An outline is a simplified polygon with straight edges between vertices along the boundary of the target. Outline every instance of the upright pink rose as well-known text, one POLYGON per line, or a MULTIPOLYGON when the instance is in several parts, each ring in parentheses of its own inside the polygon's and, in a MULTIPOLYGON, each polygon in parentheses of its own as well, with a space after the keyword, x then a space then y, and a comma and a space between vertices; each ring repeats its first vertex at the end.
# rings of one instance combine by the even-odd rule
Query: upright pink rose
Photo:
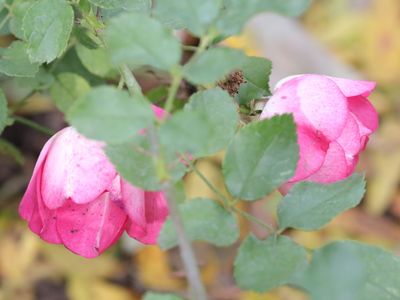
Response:
MULTIPOLYGON (((29 223, 30 229, 44 240, 51 243, 62 244, 73 252, 88 258, 96 257, 117 241, 125 230, 132 237, 146 244, 152 244, 156 243, 159 232, 168 214, 168 208, 163 193, 146 191, 133 186, 122 179, 104 153, 102 143, 90 140, 77 133, 72 127, 67 127, 56 134, 45 144, 34 169, 32 177, 19 208, 20 215, 29 223)), ((156 109, 155 113, 158 117, 162 116, 162 111, 156 109)))
POLYGON ((285 113, 292 113, 296 123, 300 156, 295 174, 280 190, 285 193, 295 183, 301 181, 310 181, 324 183, 332 183, 343 179, 353 173, 359 157, 359 153, 364 150, 370 135, 378 128, 378 114, 367 98, 375 87, 375 82, 343 79, 319 75, 306 74, 289 77, 282 80, 278 83, 272 96, 266 105, 261 115, 262 119, 285 113))

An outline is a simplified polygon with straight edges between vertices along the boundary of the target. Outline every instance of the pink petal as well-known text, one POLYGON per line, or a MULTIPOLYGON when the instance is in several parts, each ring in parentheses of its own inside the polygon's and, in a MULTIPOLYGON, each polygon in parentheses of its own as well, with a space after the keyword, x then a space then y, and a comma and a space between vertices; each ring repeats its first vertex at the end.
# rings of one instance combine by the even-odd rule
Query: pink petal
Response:
POLYGON ((130 236, 146 244, 155 244, 157 240, 160 231, 168 215, 168 208, 163 192, 156 192, 144 191, 129 184, 130 183, 123 182, 122 189, 124 208, 130 219, 130 221, 127 226, 127 231, 130 236))
POLYGON ((342 92, 346 97, 361 96, 368 97, 374 89, 377 83, 370 81, 358 80, 354 80, 334 77, 330 77, 326 76, 329 78, 336 83, 336 84, 340 89, 342 92))
POLYGON ((52 243, 60 243, 60 239, 56 230, 55 229, 55 211, 50 210, 44 206, 41 196, 40 190, 43 166, 50 148, 57 135, 55 135, 45 144, 40 154, 35 166, 31 180, 19 206, 19 212, 22 218, 28 221, 30 229, 46 241, 52 243))
POLYGON ((152 109, 156 117, 156 118, 161 119, 163 119, 166 113, 165 110, 155 105, 152 105, 152 109))
POLYGON ((299 98, 300 107, 302 112, 316 130, 320 132, 332 141, 339 137, 346 123, 348 113, 347 102, 346 98, 334 82, 324 76, 312 75, 302 77, 299 81, 297 89, 297 94, 299 98))
POLYGON ((358 125, 355 119, 352 114, 349 114, 346 125, 341 135, 336 141, 340 144, 344 151, 349 165, 353 164, 353 157, 360 152, 362 146, 361 142, 361 138, 358 125))
POLYGON ((356 97, 352 97, 348 99, 349 109, 354 115, 359 124, 361 136, 368 135, 372 133, 377 129, 379 122, 377 113, 375 109, 366 97, 358 96, 356 97))
POLYGON ((306 179, 308 181, 323 183, 330 183, 338 181, 343 179, 348 176, 348 167, 346 158, 345 153, 343 149, 339 144, 335 142, 331 142, 324 162, 321 168, 315 173, 306 179))
POLYGON ((29 222, 31 218, 32 214, 36 208, 37 198, 37 177, 39 173, 42 173, 43 165, 48 153, 51 146, 58 134, 56 134, 51 138, 47 141, 42 150, 35 165, 31 179, 29 183, 26 191, 23 197, 19 206, 19 213, 22 218, 29 222))
POLYGON ((101 143, 87 139, 75 131, 71 126, 61 131, 55 140, 49 153, 43 169, 42 192, 43 200, 47 207, 54 209, 63 205, 66 200, 70 198, 76 203, 81 204, 90 202, 94 200, 111 186, 112 182, 116 175, 116 171, 103 152, 101 143))
POLYGON ((274 93, 268 101, 261 114, 260 119, 270 118, 277 115, 288 113, 293 113, 297 124, 306 122, 305 118, 300 111, 300 107, 299 100, 297 96, 297 87, 299 79, 295 78, 289 81, 286 81, 280 85, 280 86, 274 93))
POLYGON ((127 219, 125 212, 109 198, 109 193, 104 193, 94 201, 84 204, 77 204, 69 199, 64 206, 58 209, 57 229, 64 245, 73 252, 87 258, 91 258, 96 257, 116 242, 121 235, 127 219))
POLYGON ((317 136, 313 131, 305 127, 298 127, 297 131, 299 148, 299 159, 295 175, 290 179, 290 183, 291 182, 299 181, 309 176, 317 171, 323 164, 328 146, 328 142, 322 138, 317 136))

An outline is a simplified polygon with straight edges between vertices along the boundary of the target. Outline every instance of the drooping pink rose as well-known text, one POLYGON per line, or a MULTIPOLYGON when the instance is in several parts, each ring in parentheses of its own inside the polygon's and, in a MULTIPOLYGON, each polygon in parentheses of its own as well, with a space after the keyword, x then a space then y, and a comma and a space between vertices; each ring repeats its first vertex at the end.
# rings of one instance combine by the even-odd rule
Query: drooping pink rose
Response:
MULTIPOLYGON (((71 127, 67 127, 56 134, 47 142, 41 152, 33 172, 32 177, 19 208, 19 213, 29 224, 30 229, 45 241, 56 244, 62 244, 71 251, 87 258, 96 257, 116 242, 124 231, 134 238, 146 244, 152 244, 156 243, 159 232, 168 214, 168 209, 163 192, 145 191, 128 183, 119 176, 114 167, 103 152, 103 143, 87 139, 71 127)), ((154 111, 159 118, 162 114, 162 110, 154 111)))
POLYGON ((262 119, 285 113, 292 113, 296 123, 300 156, 295 174, 286 184, 281 187, 281 192, 286 193, 294 183, 301 181, 309 181, 323 183, 330 183, 342 180, 353 173, 358 160, 360 152, 364 150, 370 135, 378 128, 378 114, 367 98, 375 87, 374 82, 338 78, 319 75, 304 74, 285 78, 278 83, 272 96, 266 105, 261 115, 262 119))

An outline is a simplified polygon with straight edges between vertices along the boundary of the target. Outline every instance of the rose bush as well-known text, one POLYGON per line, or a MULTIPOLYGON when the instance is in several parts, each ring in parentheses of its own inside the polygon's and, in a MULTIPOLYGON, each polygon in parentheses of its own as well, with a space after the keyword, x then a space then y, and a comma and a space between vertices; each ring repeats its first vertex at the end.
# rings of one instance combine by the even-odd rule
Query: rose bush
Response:
MULTIPOLYGON (((29 224, 30 229, 44 240, 51 243, 62 244, 73 252, 88 258, 96 257, 118 240, 124 230, 132 237, 146 244, 151 244, 155 243, 160 230, 168 214, 168 209, 163 192, 145 191, 134 186, 122 179, 104 153, 102 143, 87 139, 71 127, 67 127, 56 134, 46 143, 35 166, 31 180, 21 202, 19 209, 20 214, 29 224)), ((152 107, 158 118, 164 114, 160 108, 152 107)))
POLYGON ((261 119, 269 118, 275 115, 286 113, 292 113, 296 122, 299 148, 299 159, 295 174, 281 189, 284 194, 295 183, 301 181, 309 181, 323 183, 331 183, 344 179, 354 172, 360 152, 364 150, 370 135, 378 128, 378 114, 367 98, 375 86, 374 82, 338 78, 319 75, 306 74, 288 77, 278 83, 272 96, 267 103, 261 114, 261 119))

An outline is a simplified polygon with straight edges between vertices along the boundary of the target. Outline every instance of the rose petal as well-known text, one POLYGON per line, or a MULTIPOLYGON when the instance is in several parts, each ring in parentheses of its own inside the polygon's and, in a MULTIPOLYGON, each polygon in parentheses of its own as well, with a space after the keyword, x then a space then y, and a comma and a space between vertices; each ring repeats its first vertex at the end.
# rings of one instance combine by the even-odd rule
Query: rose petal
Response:
POLYGON ((348 97, 358 96, 362 96, 366 97, 369 96, 374 89, 377 83, 370 81, 358 80, 354 80, 334 77, 330 77, 326 76, 329 78, 336 83, 336 84, 340 89, 345 96, 348 97))
POLYGON ((346 156, 346 159, 349 165, 353 164, 354 156, 358 154, 362 146, 361 142, 361 138, 358 125, 355 119, 352 114, 349 114, 347 122, 345 127, 341 135, 336 141, 340 144, 344 151, 346 156))
POLYGON ((55 210, 54 212, 46 208, 43 203, 41 197, 40 189, 42 177, 43 165, 46 160, 49 151, 57 135, 55 135, 46 142, 39 156, 34 169, 33 174, 26 191, 19 206, 19 212, 22 218, 28 221, 29 227, 32 231, 48 242, 53 243, 60 243, 59 237, 54 225, 55 210))
POLYGON ((359 96, 357 97, 352 97, 348 99, 349 109, 359 123, 360 131, 361 136, 368 135, 372 133, 377 129, 379 122, 377 113, 375 109, 369 101, 365 97, 359 96))
POLYGON ((122 187, 122 191, 124 207, 130 219, 130 221, 127 226, 127 231, 130 236, 146 244, 152 244, 156 243, 160 230, 168 215, 168 208, 163 192, 156 192, 144 191, 129 184, 130 183, 123 182, 122 187))
POLYGON ((299 181, 309 176, 317 171, 323 164, 328 146, 328 142, 322 138, 317 136, 313 131, 305 127, 299 127, 297 130, 299 149, 299 155, 300 157, 297 166, 295 175, 290 179, 290 183, 291 182, 299 181))
POLYGON ((275 92, 268 101, 264 108, 260 117, 260 119, 270 118, 277 115, 288 113, 293 113, 297 124, 307 122, 307 121, 300 110, 299 100, 297 96, 297 91, 298 79, 294 79, 289 81, 285 81, 275 92))
POLYGON ((321 168, 315 173, 306 179, 306 181, 310 181, 322 183, 330 183, 338 181, 343 179, 347 177, 348 173, 348 167, 346 158, 345 153, 343 149, 339 144, 335 142, 331 142, 325 158, 325 160, 321 168))
POLYGON ((347 102, 346 98, 334 82, 324 76, 312 75, 307 75, 309 76, 302 77, 298 84, 297 93, 299 98, 300 108, 302 112, 316 130, 320 132, 331 141, 333 141, 340 136, 346 122, 348 113, 347 102))
POLYGON ((47 141, 42 150, 35 165, 31 179, 29 183, 26 191, 20 203, 19 208, 19 213, 22 218, 29 222, 31 218, 32 214, 37 207, 36 205, 37 201, 37 177, 39 173, 42 173, 43 165, 48 153, 50 148, 58 134, 56 134, 47 141))
POLYGON ((94 201, 84 204, 77 204, 69 199, 64 206, 58 209, 57 229, 63 243, 69 250, 82 256, 88 258, 96 257, 112 245, 121 235, 125 226, 127 218, 126 213, 109 198, 109 193, 104 193, 94 201))
POLYGON ((165 110, 155 105, 152 105, 152 109, 156 117, 156 118, 160 119, 164 118, 165 114, 166 114, 165 110))
POLYGON ((116 175, 116 171, 103 152, 101 143, 87 139, 78 133, 73 128, 69 127, 60 132, 55 140, 49 153, 43 169, 42 192, 43 200, 47 207, 54 209, 63 205, 66 200, 70 198, 76 203, 81 204, 90 202, 94 200, 111 186, 111 184, 116 175))

